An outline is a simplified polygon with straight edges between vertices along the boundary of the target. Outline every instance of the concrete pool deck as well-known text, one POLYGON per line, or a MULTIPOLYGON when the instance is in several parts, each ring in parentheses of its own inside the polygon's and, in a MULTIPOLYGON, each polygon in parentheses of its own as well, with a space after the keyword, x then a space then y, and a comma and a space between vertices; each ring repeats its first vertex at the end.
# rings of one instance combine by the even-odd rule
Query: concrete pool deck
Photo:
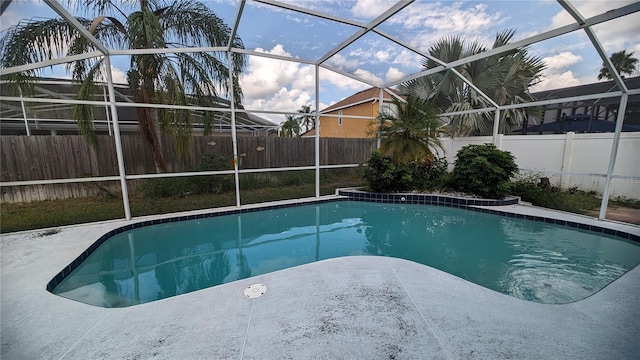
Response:
MULTIPOLYGON (((520 300, 482 287, 427 266, 400 259, 362 256, 331 259, 254 277, 170 298, 126 308, 105 309, 69 300, 47 292, 44 287, 51 279, 99 237, 110 230, 142 219, 113 221, 58 228, 59 232, 44 236, 44 230, 1 235, 0 331, 1 359, 375 359, 637 359, 640 348, 640 265, 592 296, 571 304, 549 305, 520 300), (269 289, 263 297, 249 299, 243 295, 244 288, 253 283, 264 283, 269 289)), ((640 234, 640 227, 608 222, 532 207, 516 205, 499 207, 500 210, 539 216, 550 216, 640 234)))

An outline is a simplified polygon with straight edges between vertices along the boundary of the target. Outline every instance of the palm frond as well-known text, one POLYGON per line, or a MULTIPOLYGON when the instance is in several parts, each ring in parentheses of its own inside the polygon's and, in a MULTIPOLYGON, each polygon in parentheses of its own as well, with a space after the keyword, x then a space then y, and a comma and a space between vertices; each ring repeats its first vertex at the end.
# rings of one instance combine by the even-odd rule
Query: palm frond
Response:
MULTIPOLYGON (((68 0, 68 4, 95 16, 92 21, 81 17, 76 19, 105 46, 114 49, 149 49, 191 46, 206 47, 223 47, 244 48, 243 42, 238 35, 231 38, 231 28, 202 2, 194 0, 89 0, 82 2, 68 0)), ((239 79, 247 63, 247 56, 235 52, 229 58, 226 52, 186 54, 135 54, 130 56, 130 68, 126 77, 135 102, 186 105, 191 102, 213 108, 219 91, 232 94, 239 108, 243 97, 239 79)), ((39 21, 24 21, 9 29, 0 42, 0 66, 8 68, 96 50, 95 45, 80 35, 76 29, 63 18, 39 21)), ((179 151, 186 150, 191 135, 192 113, 186 110, 137 108, 141 134, 154 153, 157 166, 161 169, 165 168, 161 152, 160 141, 156 132, 159 124, 163 132, 176 135, 179 151)), ((68 64, 67 69, 74 79, 81 81, 79 98, 91 98, 95 89, 90 81, 98 81, 103 66, 101 58, 89 58, 68 64)), ((2 78, 11 82, 3 90, 29 95, 29 81, 35 78, 39 70, 29 70, 19 74, 11 74, 2 78)), ((87 119, 92 119, 91 106, 76 105, 73 110, 81 132, 89 134, 89 141, 94 142, 89 131, 93 129, 87 119)), ((210 110, 202 113, 205 124, 205 133, 211 131, 214 115, 210 110)))
MULTIPOLYGON (((468 111, 492 106, 487 97, 499 105, 513 103, 523 99, 534 100, 529 91, 529 87, 541 81, 541 74, 545 67, 543 60, 538 57, 529 55, 526 46, 503 53, 467 63, 456 68, 461 75, 475 86, 483 95, 475 90, 450 70, 426 76, 402 85, 407 93, 435 101, 439 109, 446 112, 468 111)), ((440 39, 429 49, 430 55, 446 62, 451 62, 486 51, 486 47, 477 41, 465 42, 462 38, 453 36, 440 39)), ((462 115, 452 116, 449 127, 455 135, 467 135, 475 133, 487 133, 492 129, 494 120, 490 114, 472 112, 462 115)), ((534 116, 538 110, 526 109, 515 109, 501 113, 500 127, 506 132, 510 131, 506 126, 520 124, 529 116, 534 116)), ((493 48, 497 48, 508 44, 516 34, 514 29, 497 32, 493 48)), ((434 68, 437 64, 433 61, 423 61, 424 69, 434 68)))
MULTIPOLYGON (((227 46, 230 41, 231 29, 225 24, 224 20, 220 18, 212 11, 202 3, 194 0, 177 0, 164 10, 160 16, 158 17, 167 38, 175 39, 179 44, 189 44, 190 46, 211 47, 216 47, 227 46)), ((231 55, 232 66, 234 74, 234 94, 236 98, 241 99, 242 95, 239 85, 235 80, 237 74, 242 72, 245 68, 247 59, 245 55, 235 53, 231 55)), ((242 40, 236 35, 231 42, 233 48, 244 48, 242 40)), ((219 53, 215 55, 218 59, 220 64, 227 62, 226 53, 219 53)))
MULTIPOLYGON (((69 43, 79 36, 78 31, 66 21, 62 19, 49 19, 38 21, 21 21, 16 25, 8 29, 0 44, 0 65, 6 68, 50 60, 64 57, 69 43)), ((85 19, 77 19, 82 23, 87 24, 90 22, 85 19)), ((31 75, 35 75, 35 71, 29 71, 31 75)))
POLYGON ((392 107, 383 108, 378 118, 380 130, 383 137, 380 147, 381 154, 397 163, 405 163, 409 162, 428 163, 434 160, 433 149, 443 149, 439 137, 440 120, 435 116, 435 108, 432 102, 411 95, 406 97, 406 103, 394 98, 392 107))
MULTIPOLYGON (((78 127, 79 132, 84 136, 91 145, 97 148, 97 138, 93 126, 93 113, 91 105, 83 104, 74 104, 73 107, 72 115, 78 127)), ((77 95, 77 100, 92 100, 96 92, 96 87, 97 77, 101 76, 101 70, 103 66, 102 62, 97 62, 91 68, 81 82, 77 95)))
MULTIPOLYGON (((166 109, 162 108, 157 110, 162 133, 173 135, 176 139, 176 146, 179 154, 183 155, 187 153, 188 147, 192 132, 192 116, 190 110, 180 109, 166 109)), ((165 75, 161 78, 163 86, 163 91, 156 91, 156 101, 160 103, 187 106, 189 102, 181 82, 172 67, 169 64, 164 72, 165 75)))

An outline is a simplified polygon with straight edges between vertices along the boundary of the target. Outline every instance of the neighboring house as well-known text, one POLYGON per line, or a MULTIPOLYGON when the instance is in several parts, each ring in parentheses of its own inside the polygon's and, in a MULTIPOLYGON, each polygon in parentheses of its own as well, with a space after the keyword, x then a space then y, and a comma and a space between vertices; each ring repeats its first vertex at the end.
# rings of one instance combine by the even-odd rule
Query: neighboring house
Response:
MULTIPOLYGON (((320 112, 320 137, 347 138, 359 138, 376 137, 375 131, 377 127, 375 120, 379 113, 380 88, 369 88, 346 98, 328 107, 320 112)), ((390 106, 392 97, 400 97, 400 95, 392 90, 386 89, 383 92, 383 106, 390 106)), ((315 129, 301 135, 305 137, 315 136, 315 129)))
MULTIPOLYGON (((542 119, 536 122, 530 121, 524 124, 523 128, 516 127, 511 130, 517 134, 564 133, 569 131, 578 132, 613 132, 620 100, 619 96, 599 99, 575 101, 543 106, 544 114, 542 119)), ((320 137, 359 138, 375 137, 377 125, 374 119, 378 116, 380 88, 369 88, 346 98, 320 112, 320 137)), ((539 101, 618 91, 617 87, 613 81, 604 81, 595 83, 531 93, 539 101)), ((622 131, 640 131, 640 95, 633 95, 629 97, 624 124, 622 131)), ((629 89, 640 89, 640 77, 623 79, 629 89)), ((388 89, 384 92, 384 107, 391 103, 392 96, 401 97, 398 93, 388 89)), ((315 136, 315 129, 301 135, 305 137, 315 136)))
MULTIPOLYGON (((514 132, 526 134, 578 132, 582 133, 599 132, 614 132, 615 124, 621 97, 611 97, 599 99, 580 100, 543 106, 544 116, 537 124, 524 124, 524 129, 514 129, 514 132)), ((585 95, 619 91, 613 80, 532 93, 538 101, 575 97, 585 95)), ((628 100, 622 131, 640 131, 640 95, 631 95, 628 100)), ((640 77, 623 79, 629 90, 640 88, 640 77)))
MULTIPOLYGON (((50 103, 18 102, 2 101, 0 105, 0 135, 25 135, 27 123, 32 135, 69 135, 78 133, 77 126, 72 118, 72 104, 66 103, 50 103)), ((76 98, 78 85, 67 79, 41 78, 35 84, 33 97, 53 99, 72 100, 76 98)), ((236 119, 237 135, 266 136, 277 136, 278 125, 268 120, 253 114, 241 112, 236 112, 236 119)), ((135 108, 119 106, 117 110, 119 126, 121 133, 138 133, 137 113, 135 108)), ((93 110, 95 131, 99 134, 110 133, 111 124, 110 109, 103 106, 95 106, 93 110)), ((231 123, 230 112, 226 111, 214 112, 215 118, 212 133, 216 135, 230 135, 231 123)), ((129 87, 125 84, 114 84, 116 102, 127 103, 133 103, 133 99, 129 93, 129 87)), ((200 112, 195 111, 193 115, 193 135, 201 135, 204 129, 200 112)), ((98 85, 95 101, 106 101, 107 97, 106 87, 98 85)), ((229 101, 219 98, 217 100, 219 108, 229 108, 229 101)), ((0 83, 0 94, 3 89, 0 83)))

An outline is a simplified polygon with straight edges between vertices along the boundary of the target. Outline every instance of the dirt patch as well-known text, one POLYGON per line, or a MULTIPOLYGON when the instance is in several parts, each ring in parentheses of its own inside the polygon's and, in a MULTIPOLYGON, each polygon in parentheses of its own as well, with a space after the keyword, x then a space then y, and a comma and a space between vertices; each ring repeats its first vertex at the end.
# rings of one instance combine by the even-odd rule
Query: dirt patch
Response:
MULTIPOLYGON (((608 220, 618 221, 633 224, 640 225, 640 209, 629 208, 621 207, 609 207, 607 210, 606 217, 604 217, 608 220)), ((599 213, 599 210, 594 210, 589 213, 590 216, 598 217, 599 213)))

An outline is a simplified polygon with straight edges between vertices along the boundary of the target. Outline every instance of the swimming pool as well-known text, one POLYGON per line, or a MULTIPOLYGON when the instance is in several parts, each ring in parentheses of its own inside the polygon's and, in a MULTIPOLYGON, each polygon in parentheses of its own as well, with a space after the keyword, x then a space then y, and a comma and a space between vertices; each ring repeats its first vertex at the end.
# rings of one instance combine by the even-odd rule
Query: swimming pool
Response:
POLYGON ((546 303, 566 303, 582 299, 596 292, 640 263, 640 244, 611 235, 551 224, 446 207, 426 205, 336 201, 166 223, 128 229, 107 235, 107 240, 88 251, 85 259, 70 266, 67 274, 58 275, 49 290, 63 297, 102 307, 124 307, 153 301, 241 279, 320 260, 351 255, 391 256, 418 262, 447 272, 488 288, 523 299, 546 303))

